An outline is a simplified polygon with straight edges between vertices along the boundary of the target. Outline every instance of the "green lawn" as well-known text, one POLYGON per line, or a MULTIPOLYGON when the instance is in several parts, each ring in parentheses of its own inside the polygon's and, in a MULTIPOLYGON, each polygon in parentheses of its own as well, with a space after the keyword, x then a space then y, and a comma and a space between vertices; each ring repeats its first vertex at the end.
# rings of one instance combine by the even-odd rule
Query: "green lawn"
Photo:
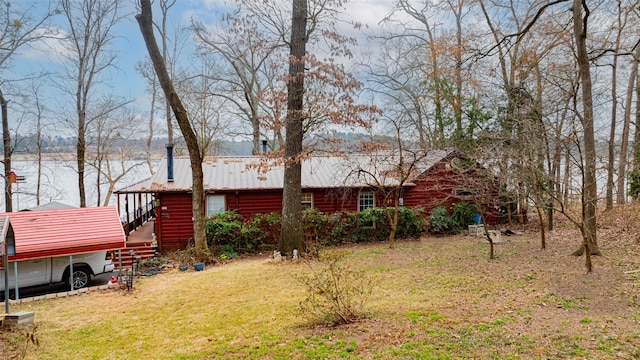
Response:
MULTIPOLYGON (((39 345, 29 344, 26 355, 27 359, 215 359, 219 358, 302 359, 348 358, 355 359, 450 359, 465 358, 526 359, 567 358, 632 359, 640 357, 640 301, 637 297, 638 280, 624 275, 620 258, 600 257, 595 259, 596 274, 586 275, 580 259, 567 256, 573 246, 561 237, 550 240, 550 250, 538 251, 535 237, 524 236, 510 238, 497 246, 497 260, 488 260, 487 245, 472 236, 458 236, 445 238, 424 238, 420 241, 398 243, 394 250, 382 243, 329 250, 349 252, 347 259, 354 268, 363 269, 376 285, 364 319, 353 324, 334 327, 315 325, 297 313, 297 307, 306 291, 291 275, 309 272, 309 266, 304 263, 273 263, 265 257, 247 258, 200 272, 171 270, 166 273, 137 281, 131 293, 121 290, 97 291, 61 299, 45 300, 13 306, 12 311, 35 311, 35 335, 39 345)), ((624 250, 638 252, 638 244, 624 250)), ((610 253, 622 250, 603 248, 610 253)))

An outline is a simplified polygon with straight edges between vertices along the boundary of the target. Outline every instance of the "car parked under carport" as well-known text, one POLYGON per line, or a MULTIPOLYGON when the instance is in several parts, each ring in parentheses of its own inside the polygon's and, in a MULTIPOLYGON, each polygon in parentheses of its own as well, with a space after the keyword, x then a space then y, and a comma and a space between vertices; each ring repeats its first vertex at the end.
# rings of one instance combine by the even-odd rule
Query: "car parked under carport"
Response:
POLYGON ((120 249, 125 246, 125 235, 117 211, 115 207, 93 207, 0 214, 2 226, 2 241, 0 248, 2 255, 2 273, 0 290, 9 289, 18 290, 22 286, 42 285, 64 281, 70 289, 87 286, 92 276, 113 271, 113 264, 109 255, 111 250, 120 249), (9 271, 4 271, 7 262, 9 271))

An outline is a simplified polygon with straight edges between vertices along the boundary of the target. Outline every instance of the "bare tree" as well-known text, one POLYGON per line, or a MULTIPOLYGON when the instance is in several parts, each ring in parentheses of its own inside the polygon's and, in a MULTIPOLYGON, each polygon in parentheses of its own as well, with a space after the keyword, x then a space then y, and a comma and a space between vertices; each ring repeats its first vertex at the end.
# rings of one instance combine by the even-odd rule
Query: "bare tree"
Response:
MULTIPOLYGON (((636 87, 636 83, 638 75, 638 61, 633 58, 627 87, 624 107, 623 128, 621 135, 621 143, 618 167, 618 174, 616 192, 616 203, 620 205, 625 203, 627 195, 625 187, 625 180, 627 176, 628 151, 629 143, 629 136, 631 120, 631 111, 634 91, 636 87)), ((636 57, 640 58, 640 46, 636 48, 636 57)), ((636 127, 638 127, 639 123, 636 123, 636 127)))
POLYGON ((114 26, 122 19, 121 9, 123 4, 121 0, 99 0, 93 1, 71 0, 61 0, 62 12, 68 25, 69 39, 69 65, 67 69, 67 77, 73 81, 73 85, 66 89, 69 94, 74 96, 77 138, 76 155, 78 178, 78 187, 81 207, 86 207, 85 171, 87 144, 86 136, 87 124, 92 119, 93 107, 97 100, 93 96, 100 79, 99 76, 106 72, 114 65, 115 55, 110 48, 115 38, 113 31, 114 26))
POLYGON ((36 193, 35 191, 36 205, 40 206, 41 202, 43 166, 42 162, 43 160, 43 132, 46 127, 52 124, 44 124, 46 108, 40 98, 41 84, 32 83, 31 92, 31 97, 33 104, 30 108, 30 111, 36 120, 35 129, 35 147, 37 166, 36 193))
POLYGON ((194 239, 196 255, 199 260, 206 260, 209 256, 205 235, 204 218, 204 186, 203 181, 202 158, 197 136, 193 129, 181 100, 175 89, 162 56, 158 48, 153 29, 152 11, 150 0, 140 0, 140 12, 136 17, 155 71, 166 97, 170 104, 185 140, 189 154, 192 176, 192 208, 194 232, 194 239))
POLYGON ((264 117, 261 113, 264 106, 263 95, 269 90, 269 86, 275 85, 275 78, 280 76, 281 65, 285 59, 283 51, 285 44, 280 41, 280 37, 269 37, 270 33, 260 29, 259 21, 238 9, 234 13, 223 15, 221 27, 208 29, 201 22, 193 22, 193 27, 196 35, 200 41, 202 50, 219 61, 211 62, 219 67, 216 72, 209 72, 212 86, 216 86, 215 96, 220 96, 236 107, 239 115, 251 125, 251 138, 254 155, 260 154, 261 141, 265 130, 262 121, 264 117))
MULTIPOLYGON (((28 8, 15 11, 10 1, 2 0, 0 4, 0 71, 6 69, 11 59, 21 47, 50 36, 54 36, 56 32, 50 29, 47 25, 51 18, 57 14, 58 10, 52 7, 50 2, 46 4, 46 10, 34 15, 35 10, 44 8, 44 6, 34 4, 28 8)), ((12 192, 9 176, 12 170, 11 161, 12 151, 8 115, 8 100, 2 90, 6 84, 2 81, 0 85, 0 104, 2 120, 3 144, 3 157, 5 188, 5 212, 12 212, 12 192)))
POLYGON ((192 76, 180 83, 179 91, 181 92, 184 105, 188 113, 192 128, 199 138, 199 143, 201 156, 205 156, 219 154, 223 151, 222 141, 225 136, 230 135, 229 130, 233 128, 232 124, 227 115, 228 102, 225 97, 219 97, 210 93, 212 80, 207 71, 211 69, 206 64, 202 64, 203 70, 201 76, 192 76))
POLYGON ((419 174, 419 163, 431 155, 433 151, 423 148, 411 149, 411 145, 415 141, 410 137, 404 137, 401 131, 403 127, 403 119, 389 119, 388 124, 393 127, 389 132, 395 131, 395 136, 387 138, 389 142, 381 141, 361 144, 358 150, 367 155, 366 161, 360 161, 358 156, 351 157, 354 163, 350 165, 352 169, 347 178, 364 178, 370 187, 374 189, 383 200, 383 206, 391 207, 391 211, 386 211, 385 214, 390 225, 389 242, 389 247, 394 249, 401 204, 401 198, 404 187, 419 174))
POLYGON ((135 160, 135 155, 138 151, 135 137, 140 131, 141 123, 136 115, 124 107, 117 111, 111 112, 106 116, 96 119, 88 130, 89 146, 88 156, 89 160, 88 164, 96 170, 97 206, 109 206, 111 196, 119 181, 147 162, 143 160, 135 160), (105 182, 107 186, 106 193, 102 196, 102 186, 105 182))
POLYGON ((583 192, 583 219, 581 228, 584 242, 583 246, 575 254, 586 253, 586 265, 588 273, 592 271, 591 255, 600 255, 597 242, 597 203, 598 199, 596 175, 596 151, 594 129, 594 120, 591 75, 590 66, 586 43, 587 33, 587 26, 590 13, 585 0, 573 0, 572 10, 573 14, 573 29, 577 56, 577 60, 582 89, 582 113, 580 117, 583 129, 585 158, 584 163, 583 192))
POLYGON ((153 65, 149 62, 145 61, 138 64, 136 68, 146 81, 147 89, 151 97, 151 102, 149 106, 149 114, 147 132, 148 130, 145 146, 145 150, 147 161, 147 166, 151 174, 154 174, 154 171, 152 161, 152 148, 155 126, 155 117, 157 105, 156 102, 158 99, 158 90, 157 77, 153 69, 153 65))
MULTIPOLYGON (((618 114, 618 100, 617 85, 619 68, 618 63, 619 54, 623 45, 621 41, 631 12, 623 6, 622 1, 617 1, 616 8, 616 22, 614 28, 615 34, 612 46, 613 55, 611 65, 611 111, 610 130, 608 148, 607 177, 606 187, 605 210, 611 210, 613 206, 614 176, 616 155, 615 151, 616 135, 616 130, 618 114)), ((619 173, 618 177, 624 179, 624 173, 619 173)))

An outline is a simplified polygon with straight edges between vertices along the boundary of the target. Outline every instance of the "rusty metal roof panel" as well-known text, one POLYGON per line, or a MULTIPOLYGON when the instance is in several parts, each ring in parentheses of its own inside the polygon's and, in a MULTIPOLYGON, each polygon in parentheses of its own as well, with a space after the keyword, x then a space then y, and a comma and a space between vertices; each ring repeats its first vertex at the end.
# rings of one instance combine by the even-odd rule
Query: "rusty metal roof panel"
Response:
POLYGON ((125 235, 115 207, 93 207, 89 208, 79 208, 22 212, 0 214, 9 218, 10 225, 14 233, 16 254, 9 257, 10 261, 22 260, 46 257, 70 255, 105 250, 119 249, 125 247, 125 235))

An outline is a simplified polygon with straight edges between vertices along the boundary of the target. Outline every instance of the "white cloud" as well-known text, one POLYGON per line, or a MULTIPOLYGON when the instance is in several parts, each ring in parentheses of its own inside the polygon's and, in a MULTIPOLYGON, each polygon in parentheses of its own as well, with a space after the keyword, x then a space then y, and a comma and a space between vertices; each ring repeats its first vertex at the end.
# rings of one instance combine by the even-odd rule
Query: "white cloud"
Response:
POLYGON ((389 0, 352 0, 346 4, 347 12, 346 14, 352 21, 357 22, 371 29, 379 28, 379 23, 390 13, 392 5, 389 0))
POLYGON ((36 41, 29 43, 29 46, 23 47, 17 55, 24 60, 36 63, 63 63, 67 57, 68 58, 71 52, 65 39, 67 35, 65 31, 57 28, 40 28, 35 30, 35 36, 43 36, 36 41))

